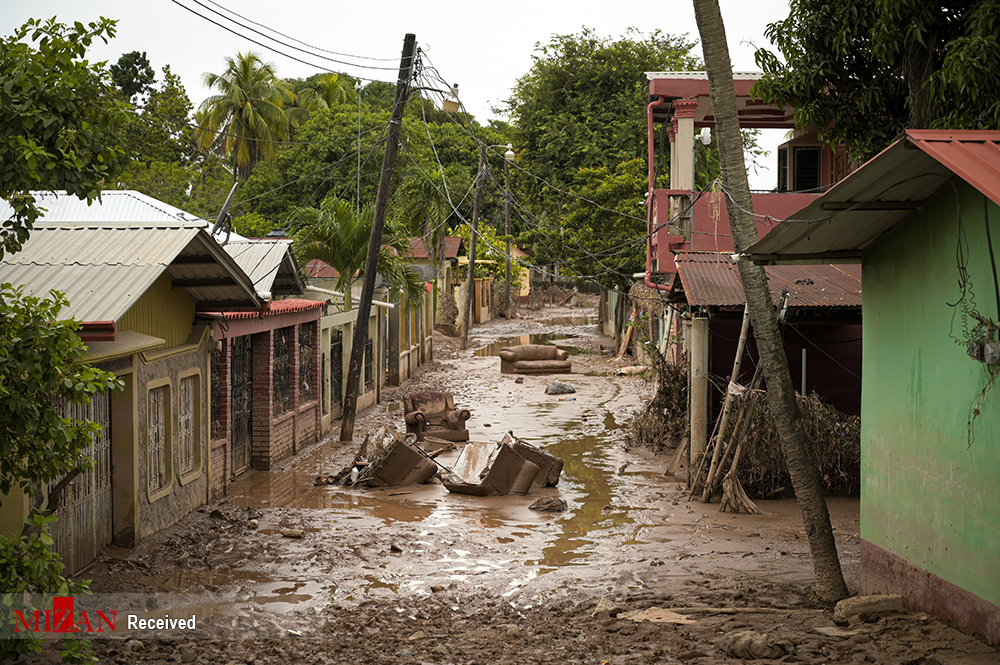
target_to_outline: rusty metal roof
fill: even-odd
[[[789,308],[860,307],[862,303],[861,266],[810,265],[806,266],[770,266],[766,268],[772,299],[776,305],[784,291],[789,292]],[[745,303],[744,292],[737,268],[728,253],[682,252],[676,255],[677,275],[674,282],[673,291],[677,298],[695,306],[739,306]]]
[[[902,137],[803,209],[792,214],[763,238],[749,247],[745,254],[755,261],[772,264],[781,263],[819,264],[860,262],[863,250],[910,212],[919,208],[956,174],[995,203],[1000,204],[1000,131],[908,130]]]
[[[47,297],[51,288],[65,293],[71,304],[61,314],[84,321],[118,321],[161,274],[169,274],[175,288],[183,289],[195,301],[197,309],[257,308],[259,302],[250,279],[206,231],[206,224],[199,220],[184,220],[182,211],[135,192],[103,192],[102,201],[92,205],[64,193],[39,193],[35,196],[48,211],[35,224],[30,236],[20,252],[5,255],[0,264],[0,281],[24,286],[25,295]],[[0,219],[7,219],[13,214],[9,204],[0,200]]]

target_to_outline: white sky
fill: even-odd
[[[394,82],[405,33],[411,32],[446,81],[460,84],[462,103],[482,123],[495,116],[490,109],[506,100],[515,80],[529,71],[536,43],[546,43],[552,35],[578,33],[585,25],[602,37],[619,37],[630,27],[699,37],[690,1],[582,0],[573,3],[515,0],[485,5],[455,0],[433,0],[421,3],[384,0],[379,3],[239,0],[198,0],[211,9],[225,8],[307,44],[332,51],[371,58],[387,58],[386,63],[328,55],[335,59],[387,67],[385,72],[335,64],[279,46],[274,46],[308,62],[351,74]],[[118,19],[118,36],[107,46],[99,44],[90,50],[90,59],[114,62],[124,53],[144,50],[160,81],[160,71],[166,63],[180,76],[195,106],[210,93],[200,83],[203,72],[222,72],[226,55],[253,49],[277,66],[280,77],[301,78],[317,72],[319,68],[301,64],[233,34],[184,9],[179,3],[264,43],[273,43],[221,19],[194,0],[53,0],[0,0],[0,34],[8,35],[27,19],[57,17],[61,22],[91,21],[101,16]],[[787,17],[789,0],[720,0],[735,71],[756,71],[752,45],[769,45],[763,35],[767,24]],[[773,170],[750,175],[751,187],[773,188]],[[770,129],[761,144],[772,150],[781,140],[782,131]],[[764,164],[770,167],[774,152]]]

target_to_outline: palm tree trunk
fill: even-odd
[[[764,268],[745,260],[739,260],[738,266],[745,293],[768,390],[768,397],[792,483],[805,525],[812,555],[819,597],[829,603],[848,596],[841,568],[818,470],[803,427]],[[736,251],[741,251],[758,238],[745,166],[731,65],[722,17],[717,0],[694,0],[696,18],[703,46],[717,133],[722,182],[730,197],[727,207]]]

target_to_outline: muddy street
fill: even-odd
[[[459,406],[471,409],[470,441],[498,441],[508,430],[565,461],[559,486],[533,490],[526,496],[476,497],[450,493],[440,484],[372,489],[313,484],[317,476],[337,472],[352,459],[357,447],[339,443],[339,421],[330,438],[267,471],[251,471],[230,487],[226,500],[204,508],[132,549],[112,548],[82,576],[93,580],[93,592],[154,594],[183,614],[194,612],[216,631],[202,639],[151,639],[136,647],[121,640],[96,642],[99,655],[108,662],[293,663],[493,663],[498,661],[599,663],[738,662],[718,649],[720,637],[737,629],[751,629],[787,640],[796,647],[783,662],[1000,663],[996,649],[926,616],[901,613],[855,621],[840,634],[820,634],[813,629],[833,627],[831,609],[818,603],[810,590],[812,566],[798,508],[792,500],[760,501],[763,516],[718,513],[718,505],[688,501],[684,478],[663,475],[670,456],[625,447],[624,427],[652,396],[653,382],[641,376],[614,376],[613,371],[632,362],[613,359],[612,339],[600,336],[590,309],[548,308],[513,321],[497,320],[475,328],[467,351],[454,340],[435,334],[434,359],[400,387],[387,390],[380,404],[358,415],[355,441],[384,424],[403,431],[402,395],[423,390],[449,390]],[[557,344],[571,353],[572,375],[500,375],[499,347],[532,341]],[[852,592],[858,587],[858,499],[832,496],[829,502],[842,563]],[[715,608],[733,611],[689,614],[692,623],[636,623],[620,613],[652,607],[667,609]],[[528,507],[542,495],[566,500],[565,513],[535,512]],[[545,395],[545,389],[555,378],[574,385],[574,395]],[[450,468],[459,451],[448,451],[437,459]],[[594,614],[602,598],[616,606]],[[283,537],[288,529],[301,530],[301,537]]]

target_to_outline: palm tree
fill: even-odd
[[[300,208],[294,236],[297,256],[302,267],[314,260],[320,260],[334,268],[338,273],[336,289],[344,293],[346,310],[351,308],[351,287],[356,278],[362,280],[373,223],[374,205],[366,205],[357,212],[352,204],[341,200],[335,200],[318,208]],[[386,223],[377,271],[389,281],[393,298],[401,295],[407,308],[418,307],[425,293],[424,282],[406,258],[411,252],[408,237],[393,220]]]
[[[262,61],[253,51],[226,58],[227,68],[223,74],[205,73],[203,79],[205,84],[219,93],[206,99],[200,106],[201,118],[197,137],[199,148],[218,152],[233,159],[234,179],[246,181],[256,163],[272,159],[289,130],[289,118],[284,108],[285,103],[292,100],[293,96],[287,84],[277,76],[275,66]]]

